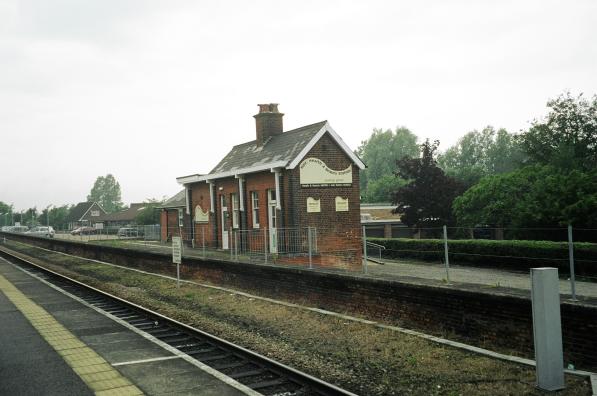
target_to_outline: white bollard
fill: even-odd
[[[534,344],[535,351],[537,387],[542,390],[551,391],[559,390],[564,388],[564,369],[560,307],[559,281],[557,268],[531,268],[531,274],[532,290],[531,288]]]

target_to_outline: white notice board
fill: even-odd
[[[180,264],[181,264],[182,248],[182,241],[180,237],[172,237],[172,257],[173,263]]]

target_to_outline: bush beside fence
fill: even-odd
[[[450,262],[454,264],[511,269],[525,271],[531,268],[544,266],[557,267],[560,273],[569,273],[569,258],[568,243],[564,242],[511,240],[448,240],[448,246]],[[383,251],[384,257],[392,259],[402,259],[406,258],[434,262],[444,262],[444,241],[440,239],[404,239],[368,238],[368,241],[381,245],[387,249]],[[575,271],[577,275],[586,276],[597,276],[597,244],[581,242],[574,242],[574,255]]]

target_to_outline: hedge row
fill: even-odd
[[[509,240],[448,240],[448,247],[450,262],[455,264],[519,270],[527,270],[534,267],[558,267],[560,273],[569,273],[569,257],[568,244],[564,242]],[[407,258],[433,262],[444,262],[444,241],[440,239],[402,239],[368,238],[368,241],[382,245],[387,249],[382,252],[384,257],[397,259]],[[584,276],[597,276],[597,243],[574,243],[575,273]],[[371,255],[377,254],[376,248],[371,248]]]

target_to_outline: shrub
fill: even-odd
[[[560,273],[569,273],[568,244],[564,242],[508,240],[448,240],[448,246],[450,262],[455,264],[526,271],[535,267],[558,267]],[[402,239],[368,238],[368,241],[385,246],[384,256],[393,259],[408,258],[433,262],[444,262],[444,242],[440,239]],[[575,273],[579,275],[590,276],[597,276],[597,243],[574,243]]]

